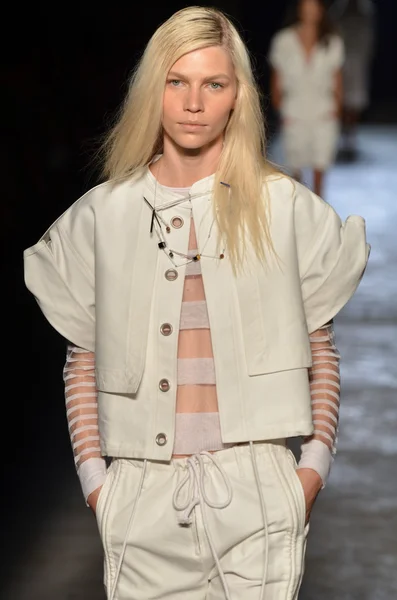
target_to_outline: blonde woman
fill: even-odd
[[[296,599],[303,575],[309,518],[316,496],[326,483],[336,446],[339,400],[339,356],[334,343],[332,319],[355,292],[366,265],[369,251],[363,218],[354,215],[343,222],[331,207],[300,184],[274,171],[264,157],[264,125],[247,49],[230,18],[213,8],[189,7],[175,13],[154,32],[134,72],[127,97],[103,145],[105,181],[77,200],[24,255],[26,283],[49,322],[68,342],[64,373],[67,416],[76,465],[86,503],[95,512],[104,550],[104,577],[108,600]],[[289,437],[302,436],[302,451],[298,466],[287,443]]]
[[[291,14],[288,18],[289,24],[276,33],[271,41],[269,59],[272,68],[271,81],[271,97],[273,105],[281,118],[281,137],[286,167],[295,179],[301,180],[303,169],[312,170],[313,179],[311,187],[317,195],[323,196],[324,184],[324,176],[334,161],[340,134],[340,120],[343,95],[342,70],[344,59],[344,45],[341,37],[335,33],[328,19],[324,0],[294,0]]]

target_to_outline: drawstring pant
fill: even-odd
[[[212,454],[205,452],[186,458],[173,459],[167,463],[136,459],[113,459],[98,500],[97,519],[104,550],[104,581],[108,600],[297,600],[303,574],[308,525],[305,527],[305,500],[302,486],[297,475],[294,455],[283,440],[235,446]]]

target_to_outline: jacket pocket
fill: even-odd
[[[289,294],[284,293],[281,284],[269,277],[269,281],[263,276],[246,277],[237,282],[237,293],[247,371],[249,376],[254,376],[308,367],[312,366],[312,359],[309,338],[300,290],[291,289]],[[273,285],[274,290],[265,291]]]

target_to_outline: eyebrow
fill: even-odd
[[[225,73],[219,73],[204,78],[205,81],[213,80],[218,79],[224,79],[230,81],[230,77]],[[168,77],[172,77],[176,79],[187,79],[186,75],[173,71],[169,71]]]

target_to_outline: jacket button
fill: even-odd
[[[160,446],[162,446],[166,445],[167,441],[167,437],[165,433],[158,433],[156,437],[156,444]]]
[[[163,323],[160,327],[160,331],[163,336],[170,336],[173,330],[172,325],[169,323]]]
[[[176,229],[178,229],[182,227],[184,223],[184,221],[181,217],[177,216],[176,216],[171,219],[171,225]]]
[[[174,269],[168,269],[165,273],[165,278],[169,281],[174,281],[176,280],[178,276],[178,272]]]
[[[166,379],[161,379],[159,383],[159,387],[162,392],[165,392],[169,391],[170,387],[170,382]]]

